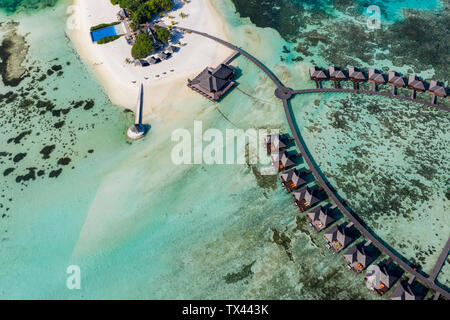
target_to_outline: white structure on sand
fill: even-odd
[[[139,93],[136,111],[136,116],[135,123],[129,128],[127,132],[127,136],[131,139],[136,140],[141,138],[144,137],[147,132],[146,125],[145,127],[142,123],[142,119],[143,99],[143,84],[141,83],[139,91]]]

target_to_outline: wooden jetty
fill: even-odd
[[[322,188],[339,209],[363,235],[374,244],[374,246],[398,264],[403,269],[435,291],[446,298],[450,300],[450,292],[435,283],[435,279],[428,277],[410,265],[408,261],[398,253],[393,251],[387,244],[370,230],[358,216],[350,211],[339,197],[335,193],[316,166],[314,160],[309,153],[305,143],[298,130],[297,123],[290,107],[289,100],[296,94],[305,93],[328,92],[347,92],[343,89],[338,89],[336,84],[334,91],[323,91],[328,89],[321,88],[302,90],[293,90],[284,86],[280,80],[270,70],[254,57],[242,49],[223,40],[205,33],[185,28],[173,27],[182,31],[197,34],[215,41],[227,47],[237,51],[247,58],[265,73],[273,82],[277,86],[274,95],[282,101],[286,117],[292,134],[298,147],[308,166],[316,178]],[[406,97],[397,97],[395,93],[395,88],[400,86],[404,87],[405,83],[402,77],[395,75],[392,79],[389,72],[389,84],[393,86],[393,91],[391,95],[379,92],[359,90],[349,90],[348,93],[353,93],[376,94],[382,96],[420,103],[431,106],[443,111],[450,112],[450,108]],[[335,77],[335,85],[338,80]]]
[[[138,100],[135,115],[135,122],[127,131],[127,135],[130,139],[135,140],[143,138],[147,132],[146,126],[142,123],[143,101],[143,96],[144,92],[143,89],[143,85],[142,82],[139,88]]]

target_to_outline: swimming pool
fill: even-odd
[[[97,42],[98,40],[109,36],[113,36],[117,35],[116,27],[115,26],[111,26],[109,27],[108,27],[97,30],[91,32],[91,37],[93,42]]]

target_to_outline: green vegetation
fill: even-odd
[[[163,43],[168,43],[169,39],[170,39],[171,35],[170,31],[166,28],[155,26],[155,32],[157,39]]]
[[[152,41],[151,36],[145,33],[140,33],[136,38],[136,43],[133,45],[132,50],[132,56],[136,59],[142,59],[149,55],[152,51],[153,49],[153,45]]]
[[[171,10],[173,7],[173,0],[110,0],[113,5],[119,4],[121,8],[125,8],[129,11],[130,17],[132,21],[134,26],[138,26],[138,25],[146,22],[154,16],[163,14],[163,12]]]
[[[97,41],[97,44],[105,44],[113,41],[121,37],[123,35],[113,35],[115,36],[110,36],[102,38]]]
[[[101,24],[91,27],[90,30],[91,32],[97,30],[112,26],[116,25],[120,23],[121,22],[117,21],[112,23],[106,24]]]

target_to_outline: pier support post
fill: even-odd
[[[437,100],[437,98],[435,94],[433,94],[431,99],[431,103],[434,104],[436,104]]]

